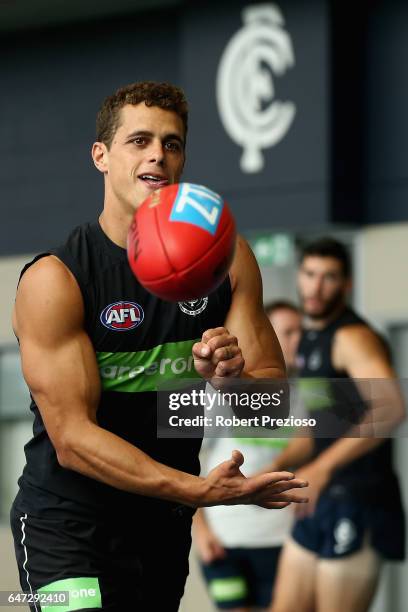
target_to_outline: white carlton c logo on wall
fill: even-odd
[[[261,4],[246,7],[242,13],[244,25],[231,39],[227,45],[221,58],[217,75],[216,91],[219,113],[225,129],[232,139],[244,149],[239,165],[244,173],[259,173],[265,165],[262,150],[273,146],[283,138],[292,124],[296,111],[295,103],[289,101],[283,102],[275,99],[275,89],[272,74],[279,77],[295,64],[293,49],[289,34],[283,29],[284,21],[282,14],[275,4]]]

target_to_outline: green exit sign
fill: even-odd
[[[293,240],[290,235],[282,233],[276,234],[254,234],[248,238],[249,243],[260,266],[274,265],[279,266],[284,266],[294,261],[295,250]]]

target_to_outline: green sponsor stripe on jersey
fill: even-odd
[[[245,580],[241,577],[231,577],[233,578],[214,579],[209,582],[209,590],[211,595],[216,602],[221,602],[232,601],[245,598],[248,594],[248,589]]]
[[[233,437],[242,441],[249,440],[251,444],[256,444],[255,440],[262,440],[267,442],[259,442],[259,444],[272,446],[276,446],[275,441],[285,440],[288,443],[290,439],[292,439],[294,434],[295,428],[290,426],[281,426],[271,431],[279,431],[279,436],[272,436],[269,438],[259,437],[260,432],[263,436],[268,430],[259,425],[257,426],[236,426],[231,429],[235,434],[228,437]],[[283,443],[278,442],[279,447],[283,446]]]
[[[334,405],[333,389],[329,379],[314,377],[312,378],[300,378],[298,381],[298,389],[300,398],[307,411],[324,410]]]
[[[274,438],[235,438],[239,443],[243,445],[256,446],[260,446],[274,448],[279,448],[277,449],[285,448],[289,444],[290,438]]]
[[[201,339],[186,340],[188,341],[166,343],[145,351],[131,352],[97,352],[97,357],[103,389],[108,391],[127,392],[136,392],[155,391],[160,383],[176,379],[197,378],[197,373],[194,367],[194,362],[192,354],[192,346]]]
[[[45,612],[70,612],[86,608],[102,608],[102,601],[98,577],[76,577],[74,578],[64,579],[56,581],[38,589],[38,593],[42,594],[46,594],[50,592],[59,592],[64,591],[69,593],[69,603],[66,607],[65,605],[41,604],[41,610]]]

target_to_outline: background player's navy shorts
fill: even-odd
[[[226,557],[215,561],[209,564],[202,564],[202,570],[208,585],[210,594],[219,609],[228,609],[247,606],[268,607],[271,601],[273,588],[281,547],[271,547],[269,548],[226,548]]]
[[[375,503],[365,504],[350,497],[339,498],[331,496],[328,492],[321,495],[318,501],[315,512],[312,516],[296,521],[292,533],[292,538],[299,544],[321,558],[332,559],[345,557],[358,551],[364,546],[364,535],[368,535],[370,545],[384,558],[392,560],[400,560],[404,559],[405,523],[403,514],[399,507],[388,508]]]
[[[70,608],[45,608],[45,610],[75,610],[121,612],[128,611],[136,612],[162,610],[177,612],[188,573],[188,558],[191,542],[191,522],[193,510],[183,506],[176,509],[137,517],[124,511],[121,520],[114,522],[95,523],[85,519],[50,518],[30,515],[14,505],[11,511],[11,523],[22,590],[26,592],[47,588],[54,591],[70,591]],[[32,612],[41,612],[39,605],[30,607]]]

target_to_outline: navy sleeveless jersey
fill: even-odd
[[[367,407],[356,386],[346,372],[335,369],[332,362],[332,347],[335,334],[342,327],[354,325],[370,326],[351,309],[346,307],[338,318],[321,330],[304,330],[299,346],[298,354],[300,385],[304,390],[306,408],[312,412],[319,410],[314,442],[315,457],[331,445],[355,423],[359,422]],[[331,480],[330,487],[339,493],[343,492],[367,500],[372,498],[378,503],[386,503],[392,500],[399,500],[398,485],[392,467],[392,447],[391,440],[386,440],[382,445],[337,471]],[[330,438],[322,437],[322,431],[332,434],[331,425],[336,435]],[[344,385],[340,380],[338,385],[330,383],[328,379],[344,379]],[[321,400],[323,391],[325,396],[329,398],[327,405]],[[316,381],[316,394],[310,393],[314,384],[312,378]],[[378,486],[382,486],[383,495],[378,496]],[[313,405],[313,396],[318,404]]]
[[[156,386],[166,380],[197,378],[191,352],[193,344],[200,339],[205,330],[223,325],[231,302],[231,291],[229,277],[207,298],[183,303],[173,303],[162,301],[149,293],[137,282],[128,265],[126,251],[113,243],[97,223],[83,225],[73,231],[64,245],[52,251],[72,272],[81,290],[85,307],[85,327],[93,345],[101,376],[102,394],[97,413],[98,424],[136,446],[158,461],[180,470],[194,474],[200,473],[198,455],[201,444],[200,439],[157,439]],[[54,510],[72,513],[89,513],[94,516],[129,509],[139,510],[166,509],[175,505],[168,502],[124,492],[60,466],[36,404],[32,400],[31,409],[34,413],[34,435],[25,447],[26,465],[20,481],[19,503],[33,513],[45,511],[52,515]],[[23,273],[33,262],[24,267]]]

